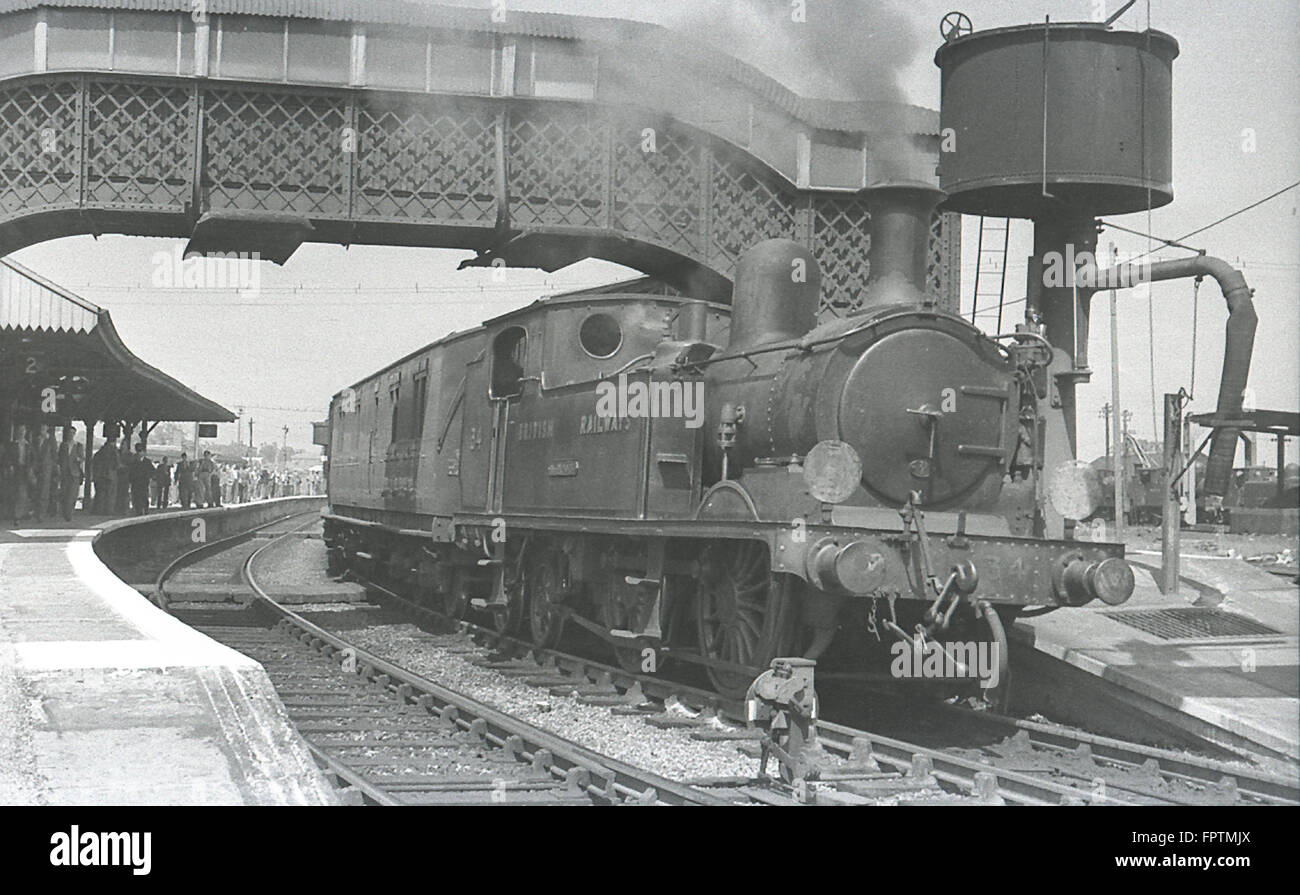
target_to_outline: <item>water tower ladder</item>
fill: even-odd
[[[971,323],[975,323],[978,309],[982,299],[987,299],[986,307],[996,300],[997,310],[997,331],[1001,329],[1009,236],[1009,218],[991,218],[982,216],[980,220],[974,293],[972,306]]]

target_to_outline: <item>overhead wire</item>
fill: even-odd
[[[1293,189],[1300,186],[1300,179],[1266,196],[1232,212],[1202,227],[1196,229],[1173,240],[1161,240],[1157,237],[1152,237],[1150,233],[1142,233],[1138,234],[1172,245],[1200,234],[1231,219],[1255,208]],[[1135,262],[1152,254],[1160,249],[1152,249],[1134,259]],[[1124,229],[1107,222],[1101,222],[1106,226],[1111,226],[1117,229]]]

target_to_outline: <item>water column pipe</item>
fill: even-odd
[[[1236,418],[1243,410],[1243,398],[1248,378],[1258,317],[1252,301],[1253,291],[1247,284],[1243,274],[1225,261],[1204,255],[1149,264],[1126,264],[1098,272],[1094,286],[1099,289],[1129,288],[1143,282],[1153,282],[1193,277],[1210,276],[1218,283],[1228,307],[1223,365],[1215,416],[1219,418]],[[1206,493],[1222,497],[1227,491],[1240,430],[1222,427],[1214,432],[1206,470]]]

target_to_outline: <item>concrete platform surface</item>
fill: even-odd
[[[92,544],[98,529],[50,529],[11,531],[0,540],[0,803],[72,805],[187,804],[337,804],[336,796],[315,765],[259,664],[191,629],[160,610],[118,578],[96,557]]]
[[[1300,589],[1286,579],[1263,572],[1236,558],[1184,555],[1180,594],[1161,595],[1153,576],[1161,557],[1144,551],[1128,551],[1138,584],[1131,599],[1118,608],[1100,604],[1054,611],[1040,617],[1017,620],[1011,633],[1017,641],[1032,644],[1037,650],[1112,683],[1181,728],[1229,745],[1252,745],[1276,756],[1300,759]]]

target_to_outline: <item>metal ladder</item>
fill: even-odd
[[[979,230],[974,292],[971,313],[971,321],[974,325],[981,299],[997,300],[998,318],[995,334],[1001,332],[1010,218],[990,218],[981,216]],[[996,281],[996,291],[992,286]]]

